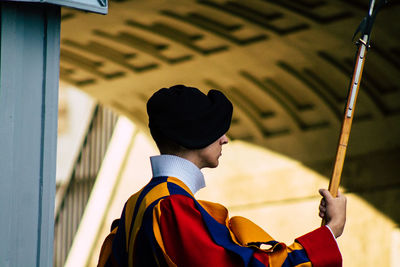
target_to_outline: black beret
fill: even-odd
[[[196,149],[203,148],[209,145],[225,134],[229,129],[232,117],[233,108],[232,104],[224,94],[217,90],[210,90],[206,96],[199,89],[182,85],[176,85],[169,88],[162,88],[153,94],[147,103],[147,111],[149,118],[149,127],[151,131],[156,130],[171,140],[184,147],[190,149]]]

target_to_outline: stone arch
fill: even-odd
[[[146,122],[145,104],[148,97],[157,89],[179,83],[189,84],[205,90],[215,88],[224,91],[235,105],[234,120],[229,134],[232,139],[240,139],[271,149],[300,161],[328,177],[334,156],[355,48],[351,43],[353,32],[366,12],[368,1],[351,0],[343,1],[306,0],[296,1],[283,0],[225,1],[209,0],[187,1],[138,1],[120,0],[110,2],[109,15],[102,17],[67,9],[63,10],[62,23],[60,79],[80,88],[145,128]],[[343,185],[350,191],[358,194],[399,224],[400,215],[392,206],[400,202],[400,186],[398,175],[400,156],[400,49],[399,24],[394,22],[400,13],[399,2],[394,2],[379,14],[373,32],[372,47],[366,65],[343,176]]]

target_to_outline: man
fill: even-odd
[[[333,198],[327,190],[319,190],[324,198],[321,202],[319,215],[327,220],[327,225],[296,239],[292,245],[287,246],[272,239],[266,232],[250,221],[241,217],[228,218],[226,208],[219,204],[196,200],[194,194],[205,185],[204,178],[200,170],[207,167],[212,168],[217,167],[222,148],[229,141],[225,134],[230,126],[233,108],[231,102],[218,90],[210,90],[207,95],[195,88],[178,85],[169,88],[160,89],[147,102],[150,132],[160,151],[160,156],[151,157],[153,177],[149,183],[126,202],[120,219],[113,224],[111,233],[104,242],[98,266],[268,266],[341,266],[342,258],[335,239],[342,234],[345,222],[346,199],[340,192],[337,198]]]

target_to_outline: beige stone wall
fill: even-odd
[[[222,203],[228,207],[231,215],[240,215],[251,219],[262,227],[278,240],[289,243],[295,238],[320,226],[320,220],[317,213],[320,198],[317,192],[318,188],[326,188],[328,183],[326,179],[297,162],[256,146],[237,141],[235,141],[224,147],[223,154],[218,169],[204,169],[207,186],[197,194],[198,198]],[[346,194],[348,199],[348,218],[346,228],[342,236],[338,240],[344,259],[344,266],[351,267],[364,266],[399,266],[397,250],[391,247],[397,242],[395,224],[380,213],[363,200],[352,194]],[[98,255],[102,241],[106,235],[113,219],[119,216],[124,203],[129,196],[148,182],[150,175],[150,166],[148,157],[156,153],[154,146],[143,134],[138,134],[117,183],[109,209],[105,215],[101,230],[98,235],[98,239],[91,254],[87,266],[96,266]]]
[[[231,216],[240,215],[251,219],[272,235],[275,239],[291,244],[295,238],[312,230],[319,226],[321,222],[317,214],[320,197],[317,191],[321,188],[327,188],[328,180],[317,173],[297,162],[262,148],[237,141],[231,143],[224,149],[219,168],[206,170],[207,188],[199,192],[197,197],[225,204],[230,211]],[[364,200],[353,194],[346,194],[348,201],[348,211],[346,228],[343,234],[338,240],[344,260],[344,266],[391,266],[391,255],[396,253],[396,249],[391,247],[392,236],[395,230],[395,224],[383,215]]]

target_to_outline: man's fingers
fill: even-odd
[[[320,206],[319,209],[320,212],[324,212],[325,214],[326,210],[326,207],[322,206]]]
[[[324,189],[319,189],[319,192],[323,198],[324,198],[326,202],[330,202],[333,198],[333,197],[328,190]]]

